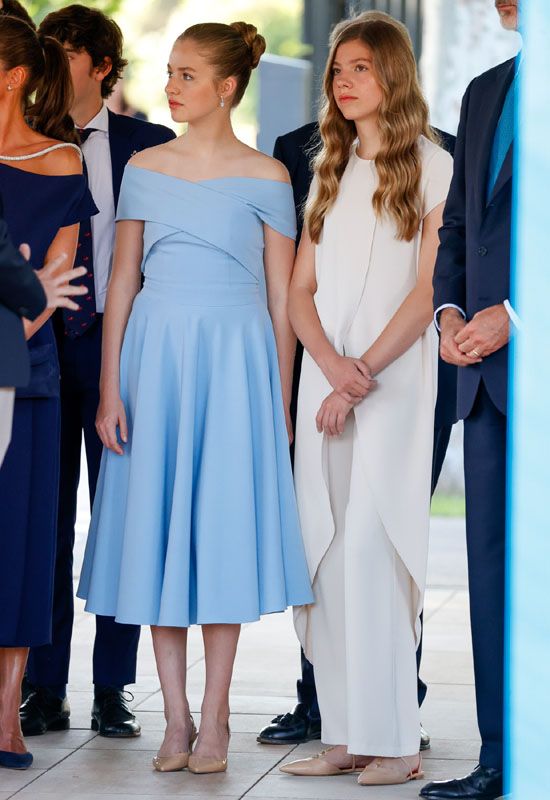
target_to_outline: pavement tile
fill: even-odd
[[[8,795],[21,789],[42,775],[42,771],[30,769],[20,770],[0,769],[0,792],[8,792]]]
[[[151,765],[152,752],[81,750],[51,771],[44,773],[22,797],[34,797],[38,794],[62,796],[63,800],[80,798],[87,793],[93,796],[112,795],[161,796],[167,795],[202,797],[241,796],[274,765],[273,757],[244,754],[233,754],[226,774],[197,776],[186,771],[175,773],[157,773]]]
[[[104,737],[97,736],[84,746],[83,750],[117,750],[150,751],[156,752],[160,746],[163,738],[163,731],[148,731],[142,731],[141,737],[122,739],[108,739]],[[274,761],[279,753],[283,756],[292,750],[293,746],[262,745],[257,742],[255,736],[248,733],[237,733],[232,731],[229,749],[230,753],[273,754]]]
[[[49,732],[41,736],[31,737],[27,739],[27,744],[28,748],[34,755],[38,751],[51,748],[56,749],[64,749],[75,750],[98,736],[97,732],[91,731],[88,726],[87,730],[72,728],[66,731],[53,732]]]
[[[79,791],[75,794],[65,794],[62,800],[95,800],[99,797],[103,800],[161,800],[181,800],[182,796],[189,800],[201,800],[205,797],[204,793],[200,794],[191,794],[185,790],[178,793],[167,793],[161,789],[157,793],[106,794],[103,793],[99,795],[96,791]],[[16,798],[32,798],[32,800],[52,800],[55,795],[51,793],[38,792],[25,794],[26,790],[17,795]],[[215,793],[216,800],[240,800],[241,795],[237,793],[232,795],[222,794]],[[7,800],[13,796],[10,794],[4,795],[0,792],[0,800]]]
[[[249,734],[255,740],[260,729],[268,724],[272,720],[272,715],[258,714],[231,714],[230,723],[232,733],[242,733]],[[142,727],[142,731],[165,731],[166,724],[163,713],[152,711],[140,711],[139,717]],[[200,726],[200,713],[196,710],[192,708],[192,713],[197,726]]]
[[[48,748],[40,748],[34,747],[34,742],[28,742],[28,748],[33,754],[33,763],[30,770],[48,770],[68,757],[73,753],[73,749],[63,749],[50,747]],[[0,785],[1,787],[1,778]]]

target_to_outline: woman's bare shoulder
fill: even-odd
[[[279,182],[290,183],[290,179],[288,171],[284,165],[278,160],[247,146],[247,151],[243,157],[243,165],[246,170],[246,176],[277,181]]]
[[[50,140],[46,147],[63,144],[67,146],[60,147],[48,153],[44,156],[44,164],[47,169],[47,174],[54,175],[81,175],[83,171],[82,158],[78,148],[55,140]]]
[[[173,141],[163,143],[140,151],[134,154],[128,163],[133,166],[151,170],[163,171],[163,167],[165,167],[167,162],[174,154],[174,150]]]

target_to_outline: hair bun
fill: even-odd
[[[231,23],[230,27],[236,30],[241,35],[250,51],[251,65],[253,69],[257,66],[262,56],[266,49],[266,42],[264,37],[257,32],[257,28],[253,25],[241,21]]]

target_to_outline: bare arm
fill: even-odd
[[[307,230],[304,228],[297,256],[289,293],[289,314],[292,325],[299,339],[322,371],[333,388],[349,401],[364,397],[372,386],[369,369],[360,359],[347,358],[338,354],[326,336],[320,321],[314,301],[314,297],[317,287],[315,272],[315,251]]]
[[[96,427],[104,445],[118,454],[123,452],[117,438],[116,428],[119,427],[122,441],[127,441],[127,431],[125,411],[120,398],[120,356],[124,334],[133,302],[141,286],[140,271],[143,252],[143,221],[126,220],[117,223],[112,275],[109,282],[103,324],[102,358],[100,384],[100,403],[97,414]]]
[[[288,301],[289,289],[294,259],[294,241],[264,225],[265,246],[264,257],[264,263],[266,276],[268,308],[273,324],[276,341],[284,404],[290,438],[292,438],[289,412],[292,388],[293,369],[296,346],[296,337],[290,323],[288,313]]]
[[[433,319],[433,294],[432,279],[439,241],[437,232],[441,226],[444,203],[441,203],[424,218],[420,250],[417,284],[407,296],[380,335],[361,358],[369,365],[373,375],[376,375],[407,351],[421,336]]]
[[[60,229],[49,248],[46,255],[45,264],[59,258],[59,264],[56,274],[60,275],[68,271],[72,268],[75,258],[78,240],[79,224],[76,224]],[[33,321],[23,320],[25,336],[28,340],[38,331],[53,314],[54,308],[49,307]]]

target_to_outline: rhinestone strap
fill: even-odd
[[[82,153],[80,148],[76,144],[70,143],[58,143],[33,154],[16,156],[0,155],[0,161],[17,162],[24,161],[45,155],[56,150],[67,147],[75,149],[79,155],[82,161]]]

